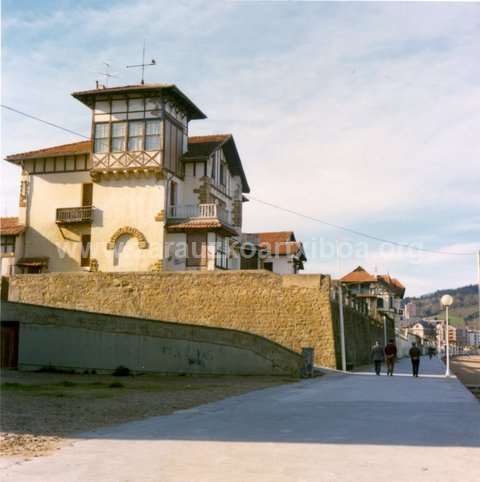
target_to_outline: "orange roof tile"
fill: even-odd
[[[167,232],[185,232],[191,230],[222,230],[230,234],[237,235],[237,233],[234,229],[215,219],[210,220],[204,219],[195,219],[183,222],[171,224],[167,224]]]
[[[91,140],[60,145],[21,153],[13,154],[6,157],[7,161],[13,162],[27,159],[31,159],[45,157],[53,157],[66,155],[83,154],[89,153],[91,149]]]
[[[25,226],[18,223],[18,217],[2,217],[0,220],[0,235],[12,235],[17,236],[25,231]]]
[[[281,231],[279,232],[263,232],[257,233],[259,237],[259,244],[269,244],[271,247],[277,243],[284,243],[288,242],[295,241],[294,231]]]
[[[347,283],[365,283],[376,282],[377,280],[376,276],[372,275],[366,271],[363,267],[359,266],[356,269],[341,278],[340,281]]]

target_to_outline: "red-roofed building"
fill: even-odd
[[[249,187],[235,142],[231,133],[189,137],[190,122],[207,117],[180,89],[171,84],[144,84],[95,89],[72,93],[73,97],[89,108],[92,116],[91,139],[9,155],[6,160],[21,167],[20,206],[17,224],[25,227],[22,257],[10,263],[8,268],[25,272],[98,270],[105,271],[196,270],[232,269],[240,268],[240,255],[233,246],[238,246],[242,230],[242,204]],[[5,251],[11,250],[11,237],[19,234],[5,233]]]
[[[18,217],[2,217],[0,220],[0,272],[2,276],[9,276],[18,272],[16,265],[23,253],[23,243],[25,227],[24,225],[19,223]]]
[[[277,232],[242,233],[242,242],[246,249],[250,245],[257,248],[258,256],[256,257],[249,256],[250,250],[247,251],[245,256],[242,252],[242,269],[255,269],[260,268],[268,270],[278,274],[295,274],[304,268],[304,264],[307,260],[302,243],[296,240],[293,230]],[[255,267],[255,261],[251,262],[257,258],[257,267]]]
[[[343,285],[347,286],[350,292],[357,297],[363,299],[367,304],[370,314],[374,316],[376,315],[387,316],[395,321],[397,328],[403,316],[401,305],[401,300],[404,296],[405,288],[401,282],[389,275],[373,275],[366,271],[362,266],[358,266],[356,269],[342,277],[340,281]]]

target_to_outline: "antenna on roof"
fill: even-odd
[[[144,71],[146,66],[152,66],[156,65],[156,63],[155,59],[152,59],[150,63],[145,64],[145,39],[143,43],[142,56],[142,63],[140,64],[131,65],[127,65],[126,68],[141,68],[141,85],[144,85]]]
[[[108,87],[109,80],[110,78],[119,77],[115,74],[112,74],[110,71],[111,68],[111,64],[107,62],[103,62],[104,67],[105,65],[105,70],[104,72],[100,72],[96,71],[93,73],[96,73],[105,77],[105,86]]]

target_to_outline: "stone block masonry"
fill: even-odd
[[[335,339],[335,330],[330,299],[330,277],[322,275],[278,275],[265,271],[249,271],[114,273],[101,272],[83,273],[56,273],[14,276],[10,278],[9,300],[46,306],[152,319],[239,330],[262,336],[298,353],[308,346],[315,349],[315,365],[336,368]]]

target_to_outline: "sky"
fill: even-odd
[[[4,0],[2,7],[2,103],[88,136],[91,118],[88,109],[70,96],[70,92],[93,88],[105,61],[112,64],[113,85],[139,83],[139,73],[124,66],[141,61],[142,42],[146,39],[148,59],[155,58],[157,65],[146,69],[146,82],[175,83],[209,118],[190,123],[190,135],[233,132],[251,189],[251,200],[245,206],[243,231],[293,230],[307,250],[306,273],[345,274],[360,265],[372,273],[388,273],[402,281],[410,296],[477,282],[475,251],[480,250],[480,25],[480,4],[303,2],[130,1]],[[76,141],[80,138],[2,109],[2,158],[7,154]],[[1,161],[1,215],[17,214],[19,169]],[[370,239],[323,224],[319,220],[404,244],[438,252],[420,252]]]

